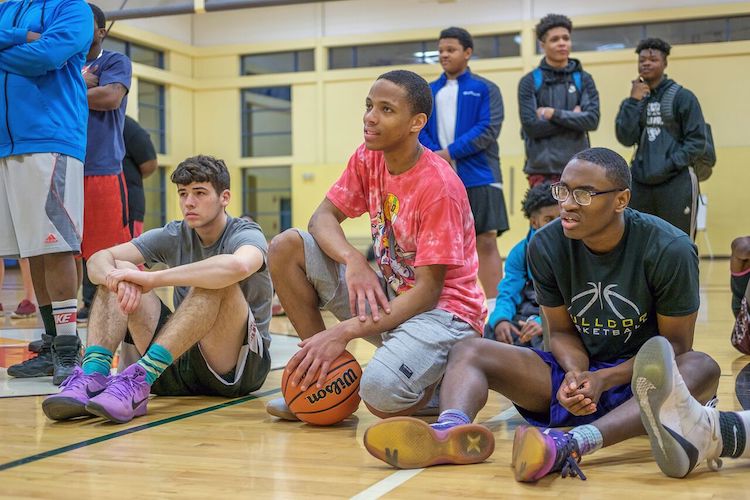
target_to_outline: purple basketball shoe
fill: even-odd
[[[91,415],[85,408],[91,398],[96,396],[103,392],[108,382],[108,377],[97,372],[86,376],[80,367],[76,366],[72,374],[62,383],[60,392],[46,398],[42,404],[43,411],[47,417],[53,420],[62,420]]]
[[[138,416],[146,415],[148,399],[150,392],[150,386],[146,381],[146,371],[137,363],[132,365],[122,372],[110,378],[109,383],[104,391],[96,397],[91,398],[86,406],[86,410],[93,414],[118,423],[125,423]]]

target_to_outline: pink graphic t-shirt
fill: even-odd
[[[388,172],[382,151],[369,151],[363,143],[351,157],[345,171],[327,193],[327,198],[348,217],[355,218],[367,212],[370,218],[374,249],[377,262],[390,287],[399,295],[415,286],[415,267],[431,265],[447,265],[444,286],[436,308],[450,312],[467,322],[476,330],[481,333],[487,312],[482,291],[477,282],[478,261],[473,217],[464,186],[459,178],[447,163],[437,155],[425,148],[417,163],[408,171],[395,176]]]

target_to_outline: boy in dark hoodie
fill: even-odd
[[[639,76],[632,82],[631,95],[622,102],[616,120],[616,133],[618,141],[625,146],[638,146],[631,163],[633,182],[631,208],[658,216],[682,230],[694,239],[696,222],[698,186],[696,176],[689,166],[704,150],[707,144],[706,125],[698,100],[691,91],[677,84],[664,73],[671,47],[667,42],[656,38],[649,38],[640,42],[637,47]],[[671,112],[674,123],[670,125],[665,118],[664,99],[671,90],[677,92],[672,95]]]
[[[522,78],[519,84],[519,109],[526,154],[524,169],[531,187],[547,180],[557,183],[563,169],[574,154],[589,147],[588,132],[597,129],[600,116],[598,91],[590,74],[583,70],[580,61],[570,58],[572,23],[567,16],[556,14],[547,14],[534,28],[544,54],[539,66]]]

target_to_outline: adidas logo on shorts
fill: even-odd
[[[44,241],[47,244],[51,244],[59,242],[53,233],[49,233],[47,237],[46,237]]]

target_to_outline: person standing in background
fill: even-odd
[[[503,102],[500,90],[494,83],[471,72],[468,65],[473,53],[473,38],[464,28],[450,27],[440,33],[438,47],[443,74],[430,85],[434,98],[433,112],[419,136],[420,142],[452,165],[465,186],[473,215],[476,233],[476,245],[479,258],[479,279],[485,294],[490,300],[497,296],[497,286],[502,277],[502,262],[497,246],[497,238],[509,229],[500,168],[498,138],[504,116]]]
[[[572,22],[566,15],[548,14],[534,27],[544,55],[539,66],[521,79],[518,93],[519,109],[526,154],[525,171],[530,188],[545,181],[556,182],[572,156],[590,146],[588,132],[596,130],[600,119],[599,96],[594,81],[590,74],[584,71],[579,60],[570,58]]]

